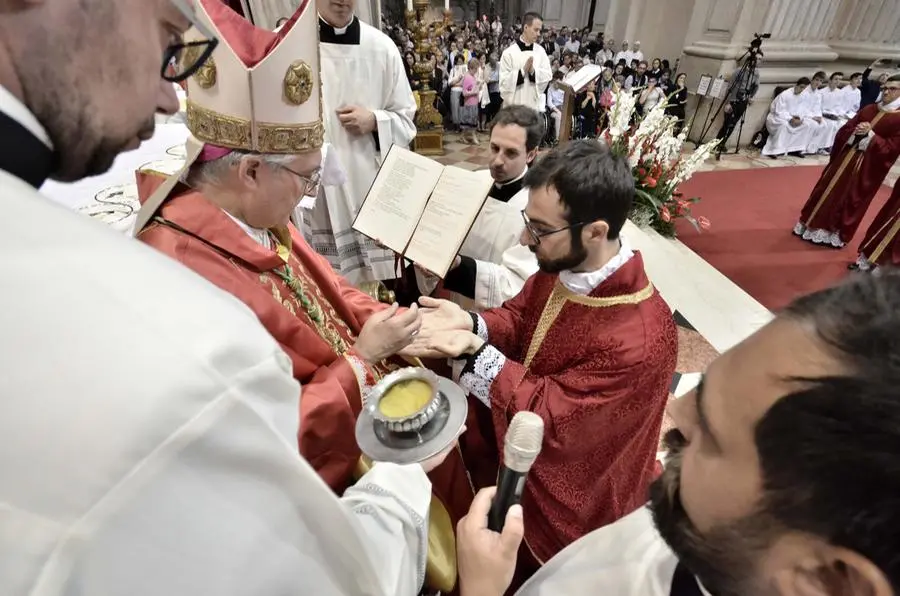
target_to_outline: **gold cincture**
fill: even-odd
[[[273,154],[293,154],[320,148],[324,141],[324,124],[320,121],[287,125],[256,122],[258,137],[257,147],[253,147],[252,128],[250,120],[220,114],[187,100],[187,123],[194,136],[200,141],[224,147]]]
[[[208,89],[214,86],[217,80],[217,71],[215,61],[211,55],[198,69],[193,76],[201,88]],[[188,46],[184,51],[182,58],[182,65],[193,65],[198,61],[203,51],[203,47],[195,45],[196,46]]]
[[[291,103],[298,106],[308,101],[312,93],[313,81],[312,70],[309,64],[301,60],[295,60],[288,68],[284,78],[283,85],[284,94],[287,100]]]

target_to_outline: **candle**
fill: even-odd
[[[413,0],[407,0],[406,4],[406,8],[407,12],[412,12],[413,10]]]
[[[450,9],[449,0],[444,0],[444,10],[445,12],[449,12]]]

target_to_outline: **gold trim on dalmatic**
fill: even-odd
[[[572,291],[558,280],[545,306],[535,330],[523,365],[528,368],[537,354],[550,329],[567,302],[571,302],[593,308],[603,308],[616,306],[637,304],[651,297],[654,289],[652,283],[648,282],[645,288],[635,293],[617,296],[605,297],[595,297],[585,296]]]

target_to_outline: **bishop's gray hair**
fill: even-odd
[[[219,185],[231,169],[239,164],[241,160],[247,157],[254,157],[274,168],[278,168],[288,164],[297,156],[292,154],[261,154],[256,152],[240,150],[233,151],[217,159],[206,162],[195,162],[184,176],[183,181],[188,185],[195,188],[202,185]]]

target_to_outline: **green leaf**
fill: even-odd
[[[662,204],[659,200],[654,197],[649,193],[641,189],[637,188],[635,190],[637,196],[654,207],[658,211],[662,208]]]

